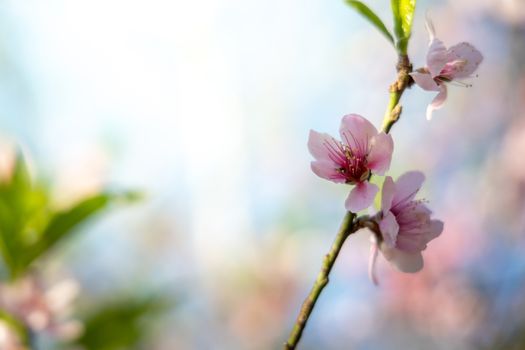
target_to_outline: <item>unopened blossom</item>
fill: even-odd
[[[79,322],[69,319],[71,311],[71,304],[78,292],[78,284],[72,280],[65,280],[58,283],[49,288],[45,288],[39,279],[33,276],[28,276],[13,283],[5,284],[0,284],[0,308],[17,319],[34,332],[40,332],[45,331],[50,333],[60,339],[71,339],[79,334],[82,330],[82,326]]]
[[[461,79],[469,78],[476,70],[483,59],[482,54],[473,46],[470,43],[464,42],[457,44],[447,49],[441,40],[435,37],[435,31],[431,22],[427,20],[427,28],[430,38],[429,48],[427,53],[426,66],[415,71],[410,74],[418,86],[427,91],[437,91],[438,93],[426,110],[426,116],[429,121],[432,116],[432,112],[442,107],[447,97],[447,88],[446,83],[455,82],[461,83]]]
[[[358,114],[351,114],[343,117],[340,128],[340,141],[329,135],[311,130],[308,143],[308,148],[315,160],[311,162],[311,167],[314,173],[323,178],[334,182],[355,185],[345,202],[346,209],[352,212],[357,212],[370,206],[378,190],[377,186],[367,181],[372,173],[382,175],[387,171],[390,165],[393,149],[393,141],[391,136],[383,132],[379,133],[375,127],[367,120]]]
[[[440,235],[443,230],[443,221],[431,220],[431,212],[422,201],[414,199],[425,178],[421,172],[413,171],[401,175],[395,183],[389,175],[385,179],[382,191],[381,211],[377,214],[377,220],[381,236],[379,240],[373,239],[371,251],[370,270],[370,277],[376,284],[375,265],[378,251],[400,271],[410,273],[418,272],[423,266],[422,252],[430,241]]]

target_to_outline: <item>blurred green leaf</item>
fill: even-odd
[[[13,172],[11,176],[10,182],[12,183],[13,187],[17,188],[20,190],[29,191],[31,187],[31,181],[28,169],[21,153],[18,151],[16,158]]]
[[[7,269],[12,276],[13,272],[18,270],[20,266],[19,255],[24,250],[26,241],[36,238],[35,235],[47,222],[47,215],[48,197],[45,189],[32,183],[26,164],[21,153],[18,153],[15,162],[13,170],[8,178],[0,183],[0,251]]]
[[[138,192],[127,192],[119,193],[105,192],[80,201],[67,210],[55,213],[51,217],[40,238],[36,243],[31,246],[27,247],[22,267],[26,268],[36,259],[53,247],[59,241],[73,233],[90,218],[107,208],[111,203],[118,202],[128,203],[140,200],[141,196]]]
[[[416,0],[391,0],[391,5],[393,14],[394,24],[394,32],[396,36],[397,41],[396,46],[400,54],[406,54],[409,40],[411,35],[411,31],[414,13],[416,4]]]
[[[47,187],[32,182],[22,155],[18,153],[13,171],[10,177],[5,181],[0,182],[0,251],[8,274],[11,279],[15,279],[26,271],[30,264],[54,246],[65,237],[67,237],[85,222],[96,214],[107,208],[111,203],[120,202],[128,203],[137,201],[142,198],[142,194],[135,192],[102,192],[82,200],[66,210],[56,212],[51,208],[49,191]]]
[[[68,210],[54,214],[51,218],[47,226],[43,231],[38,241],[27,250],[24,255],[24,267],[28,266],[29,264],[53,246],[60,240],[72,232],[79,226],[92,216],[96,214],[106,207],[112,199],[112,195],[103,193],[81,201]]]
[[[152,321],[159,317],[169,309],[170,304],[166,298],[162,297],[158,297],[120,296],[109,301],[98,303],[96,309],[91,311],[83,320],[84,326],[84,331],[82,336],[75,342],[87,350],[110,350],[133,349],[139,348],[141,344],[149,335],[151,331]]]
[[[370,8],[360,1],[346,0],[346,2],[349,6],[353,8],[364,17],[373,25],[394,45],[394,39],[392,35],[386,27],[382,21]]]

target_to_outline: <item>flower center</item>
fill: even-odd
[[[458,59],[447,63],[442,70],[439,75],[436,79],[443,82],[451,82],[456,74],[463,71],[465,68],[468,62],[467,60],[460,60]]]
[[[350,184],[354,184],[365,181],[370,175],[370,171],[367,166],[367,159],[366,155],[359,155],[353,152],[348,146],[344,146],[345,148],[345,164],[336,170],[345,177],[346,183]]]
[[[351,138],[355,143],[350,143],[350,140],[346,134],[343,135],[346,140],[346,143],[341,142],[333,138],[331,141],[325,141],[324,146],[327,148],[330,159],[335,162],[338,166],[336,169],[338,179],[344,179],[346,184],[355,184],[361,182],[366,181],[370,175],[370,170],[368,167],[368,160],[367,160],[369,148],[368,144],[360,144],[352,135]],[[354,144],[354,147],[349,145]]]

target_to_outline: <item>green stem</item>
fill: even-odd
[[[300,339],[307,322],[314,307],[322,291],[329,281],[329,275],[340,251],[347,237],[358,229],[357,225],[355,225],[354,220],[356,216],[355,213],[347,212],[344,218],[338,233],[329,252],[324,257],[321,269],[309,294],[303,303],[299,314],[295,323],[292,331],[287,341],[284,346],[285,350],[295,349]]]

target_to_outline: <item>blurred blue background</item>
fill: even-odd
[[[306,141],[310,129],[336,134],[342,115],[357,112],[379,126],[386,106],[389,85],[395,78],[395,52],[377,31],[341,1],[272,1],[208,0],[196,1],[11,1],[0,5],[0,136],[3,144],[20,144],[36,176],[50,181],[58,207],[103,187],[139,188],[148,195],[143,203],[106,214],[48,258],[46,269],[74,276],[81,285],[80,299],[110,296],[116,290],[161,290],[176,300],[168,315],[142,347],[150,349],[279,349],[287,334],[343,216],[347,188],[319,179],[310,170]],[[360,232],[347,242],[303,337],[301,349],[524,349],[525,268],[525,4],[519,0],[419,1],[408,54],[416,68],[424,65],[428,39],[424,26],[425,13],[432,17],[438,36],[449,46],[467,40],[482,52],[485,58],[470,88],[451,87],[446,105],[427,123],[423,112],[434,95],[414,87],[403,95],[403,118],[393,128],[395,151],[390,174],[395,177],[407,170],[420,169],[428,176],[423,194],[436,216],[445,222],[445,232],[425,250],[426,268],[418,275],[402,275],[380,260],[379,273],[382,284],[378,289],[367,279],[368,232]],[[391,26],[389,1],[367,2]]]

